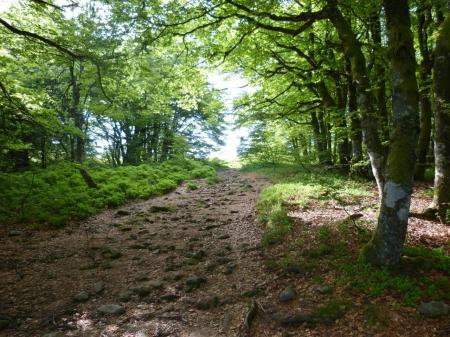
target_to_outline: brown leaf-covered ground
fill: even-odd
[[[314,226],[336,222],[348,216],[348,211],[331,204],[305,209],[293,209],[291,216],[296,219],[296,224],[284,243],[267,249],[260,246],[262,228],[255,220],[255,206],[260,191],[269,181],[263,177],[224,169],[219,175],[222,180],[213,186],[199,180],[198,189],[192,190],[185,184],[165,196],[131,203],[116,210],[108,210],[80,224],[74,224],[59,230],[0,229],[0,320],[8,323],[10,328],[0,331],[0,336],[16,337],[46,336],[115,336],[137,337],[178,336],[182,337],[249,336],[448,336],[450,332],[448,319],[426,320],[419,317],[415,308],[390,305],[396,301],[387,295],[381,298],[371,298],[335,284],[336,269],[319,265],[313,270],[283,270],[270,268],[269,261],[285,255],[295,248],[292,243],[299,238],[310,242]],[[294,327],[283,327],[273,318],[276,313],[312,310],[334,298],[345,298],[346,311],[341,317],[327,324],[305,324]],[[424,242],[431,246],[440,245],[448,239],[448,226],[413,217],[408,240]],[[278,303],[278,294],[289,284],[296,290],[296,298],[287,304]],[[97,309],[104,304],[119,304],[125,312],[115,315],[101,314]],[[317,293],[318,284],[334,284],[329,293]],[[418,209],[428,201],[425,197],[415,199],[413,209]],[[367,312],[371,307],[377,316],[377,325],[368,319]],[[254,320],[249,317],[249,303],[254,299]],[[365,217],[375,217],[375,211],[361,210]],[[365,200],[369,204],[375,200]]]

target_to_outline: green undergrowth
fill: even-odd
[[[313,280],[322,278],[324,270],[333,273],[333,285],[347,289],[350,294],[361,293],[370,298],[378,298],[389,295],[401,305],[414,306],[422,301],[437,300],[450,301],[450,258],[447,252],[449,247],[444,247],[439,249],[422,246],[408,246],[404,248],[401,261],[397,266],[380,268],[367,264],[359,258],[361,249],[371,239],[374,223],[357,218],[348,217],[343,220],[337,219],[328,223],[305,224],[300,222],[295,225],[288,212],[300,209],[304,212],[325,206],[330,202],[344,205],[359,204],[365,198],[373,196],[371,185],[364,181],[352,181],[336,173],[328,171],[321,171],[311,167],[305,168],[296,168],[289,165],[263,166],[244,167],[244,170],[259,172],[271,178],[273,184],[262,191],[257,207],[259,220],[267,226],[262,239],[263,246],[268,250],[274,248],[278,253],[281,246],[273,246],[282,243],[284,253],[282,257],[266,260],[267,270],[301,273],[308,273],[308,277]],[[369,314],[377,314],[369,310]]]
[[[135,166],[125,166],[114,168],[102,166],[95,166],[88,168],[89,173],[97,184],[99,188],[88,188],[76,165],[64,164],[53,166],[46,169],[38,169],[21,173],[0,173],[0,223],[23,223],[33,225],[44,224],[54,226],[60,226],[71,220],[83,219],[102,209],[116,207],[131,199],[145,198],[162,194],[175,188],[181,181],[199,178],[207,178],[214,179],[216,173],[213,167],[204,162],[189,160],[175,160],[162,163],[152,163]]]
[[[358,203],[364,198],[372,195],[369,184],[364,181],[354,181],[336,172],[319,170],[319,168],[292,165],[290,164],[268,165],[256,165],[254,164],[242,167],[242,171],[251,171],[260,173],[268,177],[272,180],[273,184],[262,191],[257,206],[258,216],[258,220],[262,223],[266,224],[267,229],[263,238],[263,244],[268,245],[280,242],[289,231],[292,225],[292,219],[289,218],[288,213],[291,208],[308,208],[312,203],[319,202],[326,202],[333,200],[346,205]]]

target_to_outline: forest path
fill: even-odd
[[[51,231],[20,231],[1,234],[0,319],[9,320],[14,327],[0,332],[0,336],[47,336],[85,336],[189,336],[193,337],[240,336],[245,328],[244,320],[248,311],[249,297],[265,287],[271,276],[265,273],[264,260],[259,247],[262,231],[255,221],[255,207],[260,189],[269,182],[265,178],[252,174],[244,174],[231,170],[219,171],[220,182],[213,185],[198,180],[198,189],[192,190],[184,183],[174,191],[161,197],[131,203],[116,210],[108,210],[79,225],[68,226],[64,229]]]

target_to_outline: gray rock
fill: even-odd
[[[450,308],[446,303],[442,302],[434,301],[429,302],[421,303],[419,307],[418,308],[419,313],[425,317],[428,318],[434,318],[446,315],[450,314],[449,313]]]
[[[11,237],[18,236],[22,235],[22,232],[18,230],[13,230],[9,231],[8,235]]]
[[[95,283],[94,282],[93,289],[94,293],[99,294],[105,289],[105,283],[103,281],[99,281]]]
[[[161,299],[168,302],[172,302],[178,299],[180,297],[176,294],[170,293],[166,294],[165,294],[161,296]]]
[[[133,293],[131,291],[127,290],[120,292],[118,295],[119,300],[122,302],[126,302],[130,301],[131,298]]]
[[[312,323],[316,322],[314,316],[310,313],[306,312],[286,313],[282,313],[278,312],[273,315],[273,319],[278,322],[281,326],[293,327],[298,326],[304,323]]]
[[[278,299],[280,303],[283,303],[288,302],[294,299],[296,295],[296,291],[295,290],[292,286],[288,286],[281,292]]]
[[[157,289],[162,289],[164,285],[162,281],[160,280],[153,280],[148,282],[147,281],[147,285],[152,288]]]
[[[89,300],[89,295],[86,291],[82,291],[80,292],[74,296],[74,300],[77,302],[85,302]]]
[[[140,276],[136,277],[136,281],[141,282],[150,280],[149,279],[149,277],[148,276],[144,274],[145,275],[138,275]]]
[[[321,294],[327,294],[331,292],[332,291],[332,287],[328,285],[324,284],[326,285],[319,285],[315,287],[315,291]]]
[[[186,285],[191,289],[195,289],[199,287],[200,287],[201,284],[206,283],[206,278],[202,276],[190,276],[186,281]]]
[[[51,332],[44,335],[41,337],[64,337],[64,333],[63,332],[59,332],[60,331],[56,332]]]
[[[131,289],[132,291],[140,297],[144,297],[150,294],[151,290],[151,287],[147,285],[143,285],[141,286],[135,287]]]
[[[121,216],[126,216],[132,214],[129,211],[125,210],[119,210],[116,212],[116,216],[120,217]]]
[[[230,263],[232,260],[230,258],[223,256],[223,257],[221,256],[216,259],[217,264],[221,265],[224,264]]]
[[[151,213],[168,212],[172,211],[173,210],[170,206],[158,205],[152,205],[149,210]]]
[[[213,308],[218,307],[220,303],[220,300],[218,296],[209,296],[207,297],[206,297],[198,299],[194,305],[195,307],[196,308],[200,310],[207,310]]]
[[[290,273],[299,274],[301,274],[303,271],[301,267],[296,263],[288,263],[287,268],[286,266],[286,271]]]
[[[118,315],[122,314],[126,311],[125,310],[121,305],[115,304],[104,304],[106,305],[101,305],[101,306],[97,308],[97,311],[103,314]]]

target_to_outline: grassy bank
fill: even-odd
[[[32,225],[45,224],[53,226],[60,226],[71,220],[83,219],[102,209],[119,206],[129,199],[145,198],[161,194],[175,188],[181,181],[203,177],[212,179],[216,176],[215,169],[211,166],[202,162],[190,160],[179,160],[160,163],[144,164],[137,166],[128,166],[113,168],[109,167],[95,166],[88,169],[89,173],[97,184],[98,188],[88,188],[76,165],[68,164],[55,166],[44,169],[38,169],[21,173],[0,173],[0,223],[23,223]]]
[[[337,172],[311,167],[301,167],[290,165],[255,165],[243,167],[244,171],[258,172],[271,178],[273,184],[262,191],[257,207],[259,221],[265,225],[265,231],[261,242],[268,255],[275,257],[266,261],[269,270],[285,272],[300,270],[307,273],[309,279],[316,283],[326,283],[340,296],[355,300],[355,296],[371,299],[386,299],[390,305],[401,305],[414,306],[422,301],[433,300],[450,301],[450,259],[448,254],[449,244],[437,247],[437,242],[425,245],[416,240],[404,248],[402,261],[398,266],[390,268],[376,268],[359,260],[359,251],[370,239],[376,223],[378,201],[373,183],[364,180],[360,181],[351,180]],[[425,191],[418,191],[417,196],[423,197]]]

